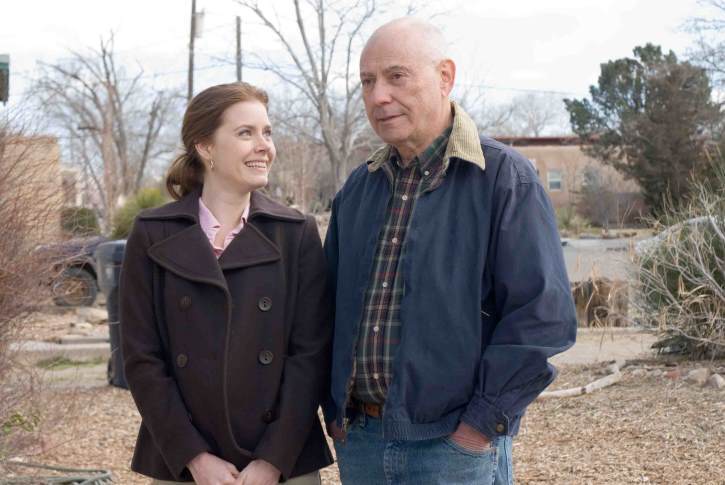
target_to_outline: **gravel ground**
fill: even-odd
[[[628,367],[622,380],[614,386],[580,397],[538,401],[531,406],[514,445],[514,464],[517,483],[606,484],[654,483],[671,484],[725,484],[722,466],[725,461],[725,392],[697,386],[680,379],[674,381],[654,374],[667,369],[661,362],[652,361],[638,371]],[[79,387],[66,380],[56,378],[47,390],[50,404],[49,415],[61,414],[66,417],[44,436],[36,455],[29,457],[30,461],[81,468],[111,469],[119,484],[147,484],[148,480],[129,471],[128,466],[132,454],[139,417],[128,392],[103,385],[100,378],[96,387]],[[551,388],[564,388],[582,385],[602,375],[602,366],[567,366]],[[323,470],[323,484],[339,483],[335,466]],[[84,381],[94,372],[103,373],[103,365],[82,371]],[[722,372],[725,368],[725,362],[707,363],[709,368]],[[695,365],[682,363],[678,368],[684,373]],[[0,476],[7,476],[9,470],[0,469]]]

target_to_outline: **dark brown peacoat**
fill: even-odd
[[[248,221],[217,261],[198,221],[198,191],[170,204],[140,213],[127,242],[120,283],[120,320],[126,378],[142,419],[132,464],[132,470],[162,480],[191,481],[186,464],[199,453],[207,450],[242,469],[251,459],[262,458],[280,469],[284,479],[308,473],[333,463],[317,414],[319,402],[328,385],[332,324],[322,247],[314,219],[275,202],[261,193],[252,192]]]

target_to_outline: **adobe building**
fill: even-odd
[[[57,138],[49,136],[34,136],[30,137],[10,136],[4,146],[4,150],[0,150],[0,171],[3,181],[5,204],[12,209],[12,204],[18,204],[17,213],[21,213],[32,228],[27,243],[31,246],[61,239],[61,211],[65,204],[60,165],[60,151]]]
[[[504,137],[495,137],[498,141],[514,147],[533,163],[545,188],[549,195],[555,208],[575,207],[582,187],[584,168],[589,167],[596,169],[613,190],[615,197],[617,220],[621,221],[638,215],[644,212],[644,204],[638,184],[631,180],[627,180],[616,170],[585,154],[581,147],[579,138],[574,136],[524,137]]]

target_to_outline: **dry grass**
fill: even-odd
[[[629,367],[619,384],[586,396],[534,403],[530,408],[514,446],[514,463],[517,483],[606,484],[655,483],[678,484],[725,483],[721,465],[725,460],[725,392],[696,386],[680,380],[674,382],[662,377],[633,376]],[[56,389],[53,404],[64,409],[70,399],[77,403],[75,409],[53,433],[45,437],[41,453],[30,460],[75,467],[111,469],[120,484],[147,484],[148,479],[130,472],[128,467],[132,454],[139,418],[129,393],[115,388],[98,387],[87,389]],[[559,388],[584,384],[601,374],[601,367],[565,367],[554,387]],[[338,484],[335,466],[323,470],[323,484]],[[684,373],[694,365],[679,364]],[[723,370],[725,362],[709,366]]]

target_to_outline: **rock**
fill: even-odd
[[[664,373],[662,370],[656,369],[651,371],[650,370],[649,375],[652,377],[658,378],[662,376]]]
[[[74,310],[76,314],[79,319],[87,322],[92,324],[96,324],[105,323],[108,319],[108,312],[104,309],[92,307],[79,307]]]
[[[674,381],[680,379],[682,374],[680,373],[682,372],[678,369],[674,369],[666,372],[665,375],[666,378]]]
[[[643,369],[636,369],[631,372],[632,376],[637,377],[642,377],[646,375],[646,371]]]
[[[80,330],[91,330],[93,329],[93,325],[87,322],[72,322],[70,326],[75,329]]]
[[[693,383],[701,386],[705,384],[710,374],[709,369],[705,368],[697,368],[699,369],[694,369],[689,372],[685,378],[687,382]]]
[[[718,374],[712,374],[706,383],[706,386],[717,389],[721,389],[725,388],[725,378]]]

